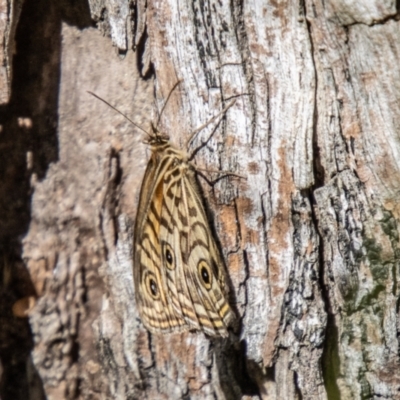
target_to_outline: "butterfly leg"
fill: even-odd
[[[222,179],[232,176],[242,179],[246,179],[245,177],[235,173],[224,171],[220,171],[203,169],[203,171],[205,171],[211,173],[216,173],[221,174],[219,177],[213,180],[210,180],[206,175],[201,172],[199,168],[196,168],[195,170],[197,174],[203,178],[211,187],[216,184],[216,183]]]

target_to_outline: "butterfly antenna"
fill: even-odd
[[[153,136],[145,130],[140,126],[133,121],[127,116],[115,107],[105,100],[100,97],[94,93],[90,91],[86,91],[93,96],[103,102],[114,110],[121,115],[136,127],[144,132],[150,137]]]
[[[212,123],[217,119],[225,114],[228,110],[231,107],[235,104],[236,100],[233,100],[220,112],[214,116],[204,124],[202,125],[192,132],[186,142],[186,148],[188,147],[196,135],[202,130]],[[211,134],[210,137],[212,136]]]
[[[178,80],[170,91],[170,92],[162,108],[158,118],[157,122],[155,126],[156,131],[161,119],[162,115],[171,96],[174,91],[177,87],[182,81],[183,80]]]

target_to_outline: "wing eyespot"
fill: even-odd
[[[208,290],[210,290],[212,286],[212,282],[213,276],[212,272],[208,264],[203,260],[201,260],[198,264],[198,271],[200,278],[200,280],[204,287]]]
[[[162,248],[163,249],[162,251],[163,255],[164,263],[168,269],[173,270],[175,269],[175,257],[174,252],[171,246],[167,243],[163,243]]]
[[[155,277],[153,273],[147,272],[144,280],[146,289],[148,294],[155,300],[159,300],[160,296],[160,293],[156,278]]]

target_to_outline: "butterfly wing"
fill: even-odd
[[[188,245],[189,249],[187,263],[195,273],[195,276],[198,282],[198,291],[199,295],[202,300],[204,308],[208,313],[215,332],[222,336],[227,336],[227,329],[234,318],[234,315],[227,300],[227,294],[226,279],[223,262],[218,248],[215,241],[205,212],[197,182],[193,174],[188,174],[186,177],[187,199],[187,208],[190,227]],[[196,265],[197,269],[192,268]]]
[[[185,319],[177,314],[167,296],[166,275],[161,261],[160,224],[161,211],[163,200],[163,188],[164,182],[163,178],[167,165],[160,162],[159,155],[154,151],[148,164],[141,189],[134,235],[134,276],[136,300],[143,323],[148,330],[155,333],[162,331],[166,332],[177,331],[188,329]]]
[[[228,336],[227,328],[234,315],[225,297],[225,278],[222,260],[210,229],[194,175],[182,153],[168,144],[154,150],[147,167],[141,190],[135,228],[134,259],[134,274],[136,298],[143,323],[152,333],[187,330],[202,330],[210,336]]]
[[[164,179],[165,183],[161,213],[160,241],[161,247],[161,260],[165,270],[168,295],[177,316],[184,319],[191,329],[202,330],[210,336],[227,336],[227,327],[233,318],[233,314],[225,297],[225,278],[222,261],[217,247],[212,235],[200,196],[197,183],[193,173],[185,161],[166,171]]]

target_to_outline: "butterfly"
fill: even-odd
[[[179,150],[171,144],[168,136],[159,132],[153,125],[152,134],[145,131],[149,138],[145,141],[152,151],[142,182],[134,230],[133,269],[136,302],[143,325],[152,333],[164,333],[188,331],[202,331],[210,337],[228,337],[228,327],[235,317],[227,299],[227,287],[223,261],[209,224],[196,178],[196,170],[186,152]],[[222,111],[190,135],[188,142],[202,129],[223,114],[235,103],[233,101]],[[140,129],[144,130],[111,105],[90,91],[89,93],[106,103]],[[179,82],[171,90],[160,114],[157,125],[167,102]]]
[[[159,132],[153,126],[153,133],[148,136],[147,143],[152,151],[142,183],[134,232],[134,276],[136,300],[143,325],[152,333],[162,333],[192,330],[202,331],[211,337],[218,336],[227,337],[229,324],[235,317],[226,297],[227,293],[225,273],[221,255],[212,234],[195,174],[195,168],[189,161],[188,155],[171,144],[168,136]]]

